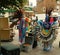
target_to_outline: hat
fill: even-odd
[[[51,15],[51,17],[58,17],[58,13],[57,12],[53,12]]]
[[[59,17],[56,15],[51,15],[51,17]]]

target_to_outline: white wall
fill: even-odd
[[[38,20],[45,20],[45,14],[36,14],[34,15],[38,16]]]

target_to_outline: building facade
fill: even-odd
[[[56,7],[59,13],[60,11],[60,0],[57,1],[57,6]]]
[[[56,0],[37,0],[37,5],[35,10],[36,10],[38,14],[43,13],[47,12],[46,11],[46,8],[50,9],[51,8],[55,8],[56,6]]]
[[[28,1],[24,8],[25,10],[25,16],[29,18],[31,18],[31,17],[34,13],[33,9],[30,5],[29,7],[29,0]]]

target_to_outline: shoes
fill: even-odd
[[[46,51],[50,51],[51,47],[50,45],[48,48],[45,48],[42,50]]]

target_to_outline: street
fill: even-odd
[[[54,27],[57,27],[58,25],[60,26],[60,0],[0,0],[0,48],[1,52],[0,50],[0,55],[2,54],[3,55],[60,55],[60,27],[57,28]],[[28,51],[22,51],[22,49],[26,50]],[[28,37],[30,38],[25,38]],[[35,46],[36,48],[33,47]],[[57,29],[57,30],[54,30],[56,29]],[[57,31],[58,30],[58,34]],[[26,47],[27,46],[29,47]],[[32,51],[29,51],[30,50]]]
[[[60,50],[59,46],[60,36],[59,37],[60,33],[60,29],[58,29],[58,33],[57,38],[54,42],[53,45],[53,49],[52,47],[51,51],[45,52],[39,47],[38,47],[35,49],[34,49],[30,52],[29,53],[21,52],[21,55],[60,55]]]
[[[59,27],[58,32],[57,39],[54,41],[53,46],[51,50],[52,51],[44,52],[40,46],[34,49],[31,50],[33,51],[27,52],[29,53],[25,52],[21,52],[20,55],[60,55],[60,50],[59,46],[60,36],[59,37],[60,33],[60,29]],[[17,40],[19,40],[18,34],[18,30],[15,30],[14,28],[15,35],[14,40],[11,42],[4,42],[1,44],[5,44],[12,43],[18,45],[21,43]]]

